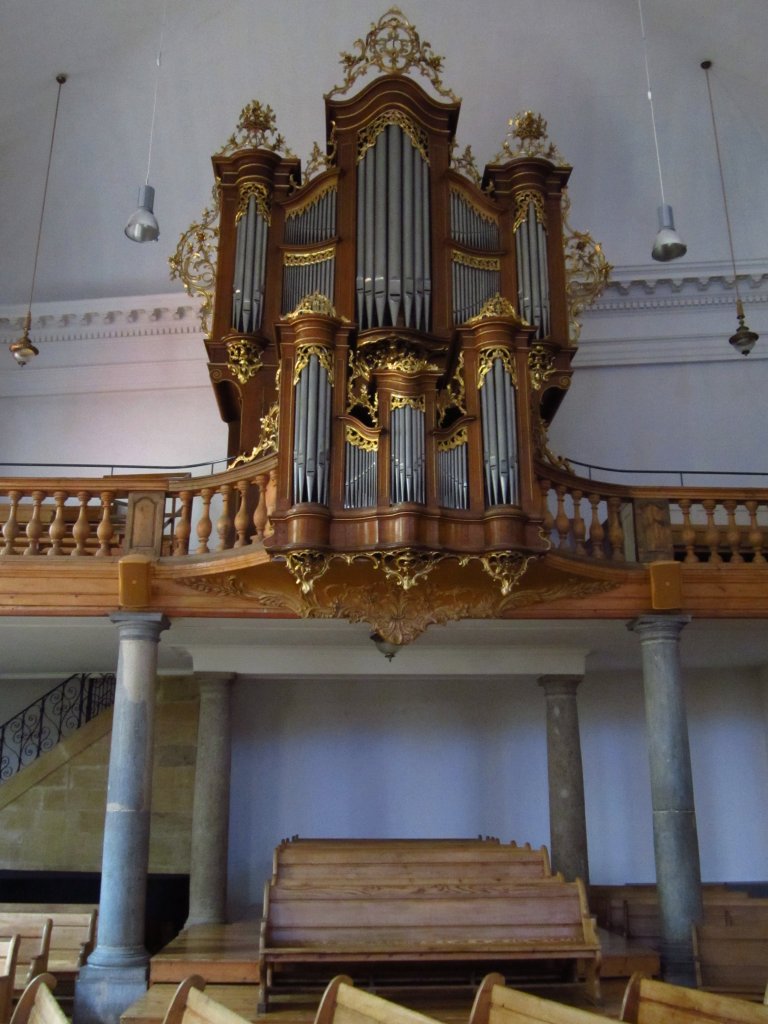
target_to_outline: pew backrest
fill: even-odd
[[[693,925],[693,945],[697,983],[702,988],[759,998],[764,991],[768,972],[768,922],[760,924],[734,924],[723,926]]]
[[[7,938],[0,938],[0,1024],[6,1024],[10,1017],[13,1000],[14,986],[19,940],[17,934]]]
[[[600,1024],[606,1020],[602,1015],[544,998],[506,986],[503,974],[493,973],[485,976],[477,992],[470,1015],[469,1024]]]
[[[14,989],[19,994],[34,977],[47,971],[52,929],[52,921],[50,917],[36,917],[32,919],[19,915],[0,913],[0,936],[6,939],[14,935],[18,937]]]
[[[355,988],[350,977],[340,975],[332,979],[325,990],[316,1014],[314,1024],[384,1024],[436,1024],[434,1019],[369,992]]]
[[[667,983],[649,978],[637,972],[630,979],[624,994],[619,1019],[630,1024],[768,1024],[768,1006],[735,997]]]
[[[20,997],[11,1017],[11,1024],[68,1024],[68,1019],[50,990],[56,987],[56,980],[54,976],[48,973],[43,973],[32,979]]]
[[[90,904],[17,904],[2,903],[0,907],[0,934],[7,928],[38,927],[47,920],[52,921],[46,965],[41,968],[53,974],[60,980],[75,978],[95,946],[97,926],[97,907]]]
[[[203,991],[206,983],[200,975],[191,975],[182,981],[176,989],[163,1020],[163,1024],[250,1024],[244,1018],[227,1007],[211,998]]]

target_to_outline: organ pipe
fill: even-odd
[[[251,195],[244,210],[237,223],[234,279],[233,284],[232,325],[237,332],[252,333],[260,330],[263,310],[267,239],[269,225],[256,196]]]
[[[484,472],[486,504],[490,506],[518,503],[516,415],[515,391],[511,377],[501,357],[492,358],[490,366],[482,381],[480,388]]]
[[[306,358],[298,373],[295,390],[293,473],[294,502],[298,504],[308,502],[327,504],[330,452],[331,384],[327,367],[319,354],[312,352]]]
[[[423,405],[413,400],[396,398],[391,413],[390,429],[391,433],[391,504],[406,502],[423,504],[425,500],[425,486],[424,413]]]
[[[377,477],[378,453],[376,444],[365,439],[355,430],[347,428],[345,451],[345,463],[344,508],[362,508],[375,506],[377,502]]]
[[[335,274],[335,249],[331,247],[314,253],[297,253],[289,252],[284,255],[282,309],[283,316],[292,312],[304,297],[318,292],[332,301],[334,296]]]
[[[468,449],[466,429],[462,429],[455,437],[438,444],[438,460],[439,498],[441,507],[452,509],[465,509],[469,507],[468,481]]]
[[[420,330],[429,330],[431,311],[431,260],[429,190],[429,167],[424,155],[399,124],[387,124],[361,156],[357,166],[357,246],[356,289],[358,321],[362,329],[400,324]]]
[[[538,338],[548,337],[550,330],[549,272],[548,268],[546,231],[539,211],[535,202],[529,201],[525,215],[516,228],[515,235],[518,275],[518,301],[520,314],[527,322],[536,326]]]

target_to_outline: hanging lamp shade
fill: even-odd
[[[664,262],[681,257],[687,252],[687,247],[675,228],[672,206],[668,204],[663,204],[658,207],[659,230],[654,241],[651,255],[654,260]]]
[[[153,187],[147,184],[139,188],[138,197],[138,207],[127,223],[124,230],[126,236],[136,242],[156,241],[159,236],[159,226],[153,210],[155,193]]]

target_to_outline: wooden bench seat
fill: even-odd
[[[26,928],[40,928],[46,920],[51,922],[49,944],[45,964],[37,964],[38,970],[44,970],[54,975],[58,982],[72,983],[77,977],[80,969],[95,946],[97,923],[97,907],[90,904],[48,904],[2,903],[0,907],[0,935]]]
[[[415,964],[491,965],[501,962],[534,965],[538,972],[544,967],[571,980],[584,975],[591,998],[599,1000],[600,943],[588,910],[583,883],[554,878],[508,884],[371,885],[363,883],[313,886],[274,882],[267,883],[259,955],[260,979],[260,1008],[266,1011],[276,969],[283,982],[295,965],[322,964],[327,970],[363,963],[375,975],[374,965]]]
[[[355,988],[350,978],[346,976],[337,976],[331,980],[324,993],[316,1014],[314,1024],[436,1024],[434,1019],[371,993]]]
[[[491,973],[484,978],[477,992],[470,1015],[469,1024],[600,1024],[606,1020],[602,1015],[544,998],[506,986],[504,976],[498,973]]]
[[[51,974],[46,973],[35,976],[27,986],[18,1001],[11,1018],[11,1024],[69,1024],[68,1018],[53,995],[51,990],[56,986],[56,979]]]
[[[768,980],[768,922],[755,925],[734,924],[725,926],[693,925],[693,942],[697,982],[700,988],[758,999],[763,998]]]
[[[728,996],[670,984],[648,978],[638,973],[631,977],[626,989],[620,1013],[620,1020],[634,1024],[768,1024],[768,1006]]]
[[[14,986],[19,940],[17,934],[7,938],[0,938],[0,1024],[6,1024],[10,1017],[13,1003]]]
[[[52,930],[52,921],[50,917],[35,916],[31,918],[16,914],[0,913],[0,937],[7,940],[15,935],[18,939],[13,988],[14,994],[19,995],[34,977],[47,971]]]
[[[174,994],[163,1020],[163,1024],[247,1024],[245,1018],[207,996],[203,990],[205,986],[205,980],[198,975],[191,975],[180,983]]]

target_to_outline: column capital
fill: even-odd
[[[684,627],[692,620],[690,615],[661,614],[655,615],[650,614],[637,617],[626,624],[627,628],[640,636],[641,642],[649,640],[677,640]]]
[[[564,696],[575,695],[577,688],[583,679],[582,675],[551,674],[538,677],[538,684],[544,689],[546,697],[553,696]]]
[[[141,612],[119,611],[109,614],[110,621],[118,627],[121,639],[142,639],[158,641],[161,632],[171,627],[171,621],[161,612]]]

